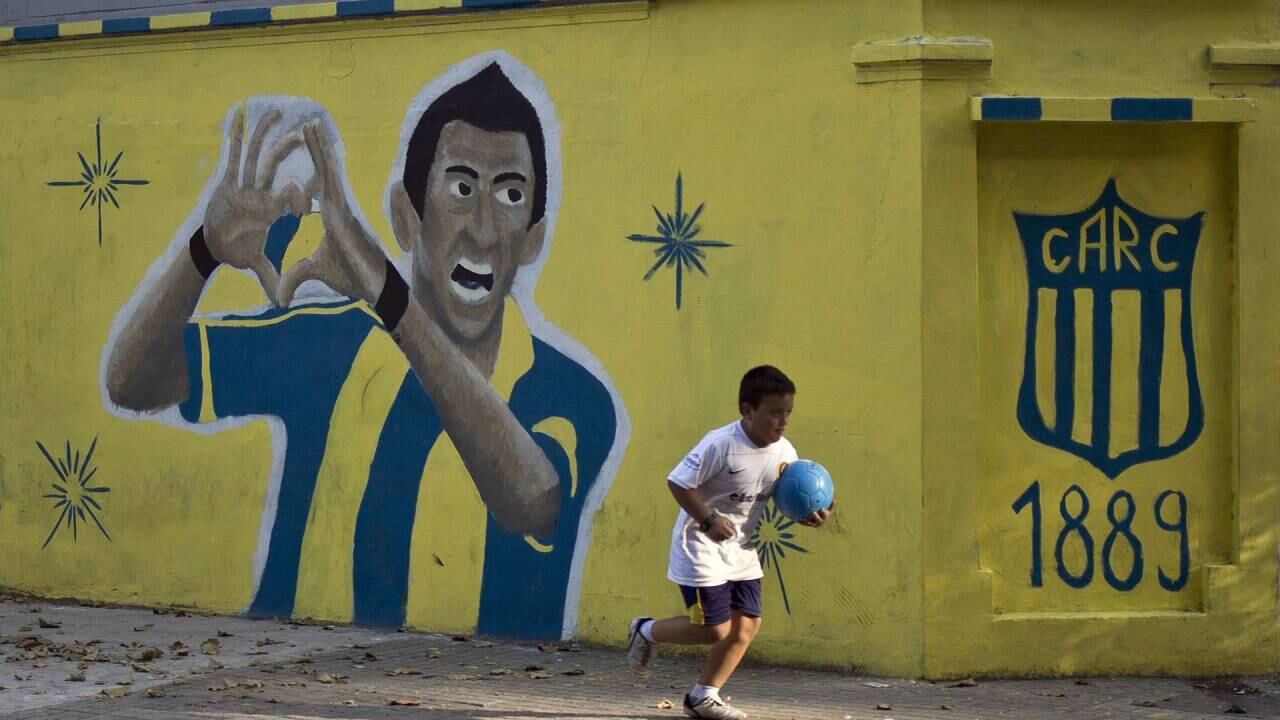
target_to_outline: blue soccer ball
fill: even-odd
[[[803,520],[820,510],[829,508],[832,504],[834,493],[833,481],[828,471],[820,464],[807,460],[799,460],[786,466],[776,484],[773,495],[774,504],[787,518],[794,520]]]

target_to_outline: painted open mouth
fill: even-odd
[[[464,257],[455,266],[450,276],[452,290],[459,298],[468,303],[478,303],[488,296],[492,292],[494,280],[492,268],[489,264],[470,260]]]

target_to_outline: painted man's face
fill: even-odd
[[[530,228],[535,182],[531,152],[527,138],[520,132],[488,132],[462,121],[452,121],[443,127],[428,178],[420,230],[413,246],[415,287],[426,294],[420,298],[448,334],[460,342],[475,341],[496,327],[518,268],[536,258],[542,242],[542,223]]]

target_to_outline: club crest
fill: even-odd
[[[1094,203],[1080,212],[1060,215],[1013,214],[1024,251],[1029,284],[1024,365],[1017,406],[1018,423],[1031,439],[1082,457],[1112,480],[1134,464],[1171,457],[1191,446],[1202,432],[1204,417],[1193,344],[1191,299],[1193,268],[1204,212],[1180,220],[1146,214],[1121,199],[1112,178]],[[1136,333],[1136,361],[1112,356],[1118,333]],[[1176,408],[1161,406],[1170,397],[1177,399]]]

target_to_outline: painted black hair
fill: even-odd
[[[402,181],[411,202],[421,218],[423,212],[427,180],[442,130],[449,122],[460,120],[488,132],[520,132],[527,138],[534,166],[534,193],[530,227],[543,218],[546,202],[546,151],[540,121],[531,103],[511,82],[496,62],[492,63],[471,78],[449,89],[432,103],[421,116],[408,144]]]
[[[739,405],[746,403],[753,408],[758,408],[765,396],[774,394],[781,395],[794,395],[796,391],[794,383],[779,369],[770,365],[762,365],[753,368],[746,372],[741,381],[739,392]]]

